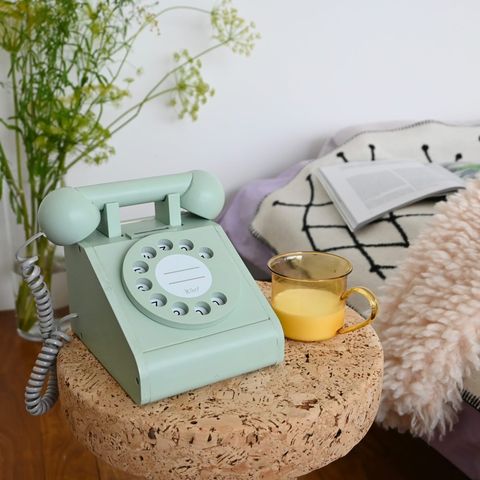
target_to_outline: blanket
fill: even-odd
[[[382,290],[382,313],[375,327],[381,339],[385,354],[384,385],[377,421],[386,427],[395,427],[401,431],[408,430],[414,434],[430,438],[436,433],[443,435],[454,423],[463,398],[474,407],[480,407],[480,246],[480,178],[468,183],[467,189],[452,196],[447,201],[437,205],[437,213],[428,228],[423,231],[409,250],[408,256],[386,282]]]

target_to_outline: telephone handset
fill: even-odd
[[[40,206],[38,214],[40,228],[53,243],[64,245],[70,306],[75,315],[71,322],[74,332],[112,375],[136,403],[143,404],[283,361],[284,337],[279,321],[220,226],[213,221],[224,205],[224,191],[219,181],[207,172],[193,171],[188,173],[75,188],[61,188],[47,195]],[[43,379],[38,376],[26,391],[27,408],[34,414],[44,413],[52,402],[51,397],[42,401],[39,384],[47,375],[44,365]],[[120,223],[119,207],[155,202],[155,217]],[[50,325],[50,357],[69,339]],[[25,278],[33,275],[31,259],[20,258]],[[45,296],[40,296],[40,324],[45,318]],[[53,378],[55,357],[48,370]]]
[[[103,220],[119,225],[118,207],[155,202],[157,219],[164,220],[167,225],[179,226],[181,208],[205,219],[214,219],[220,212],[224,203],[224,193],[222,185],[215,177],[203,171],[193,171],[187,173],[108,183],[77,188],[69,187],[61,188],[47,195],[41,204],[38,213],[39,225],[49,239],[55,244],[65,246],[77,243],[86,238],[98,228]],[[113,234],[107,236],[117,236],[120,230],[116,229]]]

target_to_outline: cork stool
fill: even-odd
[[[116,468],[150,479],[196,479],[293,479],[322,467],[349,452],[364,436],[373,422],[379,403],[383,369],[383,356],[379,341],[371,326],[352,333],[338,336],[328,342],[310,343],[286,341],[285,363],[224,381],[144,406],[136,406],[80,341],[76,338],[62,350],[58,359],[58,375],[62,408],[75,436],[96,455]],[[346,321],[358,321],[357,314],[348,309]],[[260,284],[265,294],[269,294],[270,284]]]

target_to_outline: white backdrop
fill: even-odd
[[[79,165],[67,176],[68,184],[77,185],[171,173],[196,168],[211,170],[219,176],[229,194],[249,180],[274,174],[293,162],[315,156],[324,137],[347,125],[372,121],[434,118],[445,121],[470,122],[477,119],[480,108],[480,68],[477,63],[480,50],[480,2],[473,0],[371,0],[364,2],[353,0],[301,0],[297,1],[261,0],[234,0],[242,15],[255,21],[262,36],[251,58],[237,57],[227,50],[217,51],[204,60],[204,76],[216,89],[217,95],[201,110],[199,122],[179,121],[173,110],[164,107],[165,99],[148,105],[139,118],[118,134],[112,142],[118,153],[107,163],[99,167]],[[169,65],[172,50],[187,46],[192,53],[209,44],[209,20],[192,12],[173,12],[161,22],[161,37],[148,33],[138,43],[132,58],[132,69],[142,66],[146,72],[134,86],[133,92],[144,92]],[[13,299],[8,274],[11,270],[11,248],[7,244],[5,228],[0,228],[0,240],[3,254],[0,258],[0,309],[11,307]],[[208,7],[212,1],[198,0],[189,4]],[[138,209],[129,216],[147,213],[146,209]],[[175,3],[161,1],[162,6]]]

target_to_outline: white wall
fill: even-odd
[[[216,52],[204,61],[204,77],[216,87],[217,94],[201,112],[199,122],[178,121],[173,111],[164,108],[164,99],[148,105],[139,118],[116,136],[112,142],[118,153],[105,165],[98,167],[80,165],[68,175],[68,184],[77,185],[171,173],[196,168],[206,169],[217,173],[229,193],[249,180],[275,173],[293,162],[315,156],[324,137],[345,126],[357,123],[387,120],[432,118],[459,122],[476,120],[480,109],[480,69],[478,61],[480,50],[480,3],[474,0],[370,0],[365,2],[318,0],[281,1],[277,0],[234,0],[243,16],[255,19],[262,36],[251,58],[238,57],[225,50]],[[133,88],[137,92],[143,92],[169,65],[170,51],[187,45],[193,53],[208,44],[208,23],[205,18],[187,13],[171,13],[161,24],[162,37],[147,34],[138,42],[133,59],[134,66],[143,66],[146,72]],[[10,256],[0,256],[0,276],[10,269]],[[4,285],[0,290],[0,308],[10,307]],[[189,4],[208,6],[212,1],[198,0]]]

